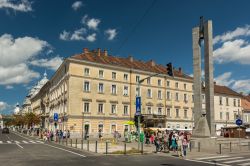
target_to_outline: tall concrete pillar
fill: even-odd
[[[214,117],[214,88],[213,71],[214,73],[213,64],[213,43],[212,26],[212,22],[213,21],[209,20],[208,21],[204,23],[204,52],[205,80],[205,88],[206,108],[206,116],[208,124],[210,130],[210,134],[211,136],[215,136],[216,135]]]
[[[200,118],[202,115],[202,98],[201,93],[202,95],[201,78],[201,49],[199,41],[200,43],[199,27],[196,27],[192,29],[193,48],[193,65],[194,81],[193,85],[194,85],[194,123],[195,128],[197,128],[197,123]]]

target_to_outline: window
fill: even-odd
[[[202,95],[202,102],[205,103],[205,95]]]
[[[104,71],[103,70],[99,70],[99,78],[103,78],[104,76]]]
[[[220,112],[220,120],[224,119],[223,118],[223,112]]]
[[[219,104],[222,105],[222,97],[220,95],[219,100]]]
[[[178,101],[179,101],[179,95],[180,94],[176,93],[176,97],[175,100]]]
[[[85,76],[89,76],[90,72],[89,68],[85,68],[84,70],[84,74]]]
[[[137,75],[136,78],[136,82],[138,83],[140,79],[140,76]]]
[[[158,81],[158,86],[162,86],[162,82],[159,78]]]
[[[123,94],[124,96],[128,96],[128,86],[124,86]]]
[[[84,112],[87,113],[90,111],[89,108],[89,103],[84,103]]]
[[[194,95],[192,95],[192,102],[194,102]]]
[[[229,100],[230,99],[226,98],[226,105],[229,106]]]
[[[187,87],[187,86],[188,85],[184,84],[184,88],[186,91]]]
[[[111,114],[115,114],[116,112],[116,105],[111,105]]]
[[[151,83],[151,78],[147,78],[147,84],[150,85]]]
[[[84,90],[85,92],[89,92],[90,90],[90,83],[87,81],[85,81],[84,84]]]
[[[103,111],[103,104],[101,103],[99,104],[98,105],[98,113],[101,113],[102,115]]]
[[[103,124],[99,124],[98,127],[98,132],[104,133],[103,132],[103,127],[104,129]]]
[[[226,120],[229,120],[229,112],[226,112]]]
[[[167,81],[167,87],[170,87],[170,81]]]
[[[104,84],[103,83],[99,83],[98,90],[99,93],[103,93],[104,91]]]
[[[194,90],[194,85],[192,85],[192,90]]]
[[[179,118],[179,109],[176,109],[176,118]]]
[[[240,107],[240,99],[238,99],[238,107]]]
[[[234,107],[236,107],[236,99],[234,99]]]
[[[158,92],[158,99],[162,99],[162,91],[160,89]]]
[[[184,110],[184,118],[187,118],[187,110]]]
[[[147,114],[152,114],[152,110],[151,107],[147,107]]]
[[[116,124],[112,124],[111,127],[111,133],[114,133],[116,130]]]
[[[234,112],[234,119],[235,121],[238,117],[238,116],[237,112]]]
[[[148,98],[152,98],[152,93],[151,89],[148,89],[147,92],[147,96]]]
[[[112,94],[116,94],[116,85],[112,85],[111,92]]]
[[[128,74],[124,74],[124,80],[127,81],[128,79]]]
[[[170,100],[171,98],[171,94],[168,90],[167,92],[167,100]]]
[[[184,94],[184,102],[188,102],[187,95],[188,94]]]
[[[179,86],[178,82],[175,83],[175,88],[178,88]]]
[[[170,108],[167,108],[167,117],[171,117],[171,112]]]
[[[160,106],[158,109],[158,115],[162,115],[162,108]]]
[[[116,106],[117,105],[113,104],[111,106],[111,114],[115,114],[116,112]]]
[[[126,104],[124,107],[124,115],[128,115],[128,106]]]
[[[116,79],[116,72],[112,72],[112,79]]]

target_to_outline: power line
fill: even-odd
[[[153,0],[153,1],[150,5],[146,10],[144,14],[142,16],[137,22],[128,34],[126,38],[122,41],[121,45],[120,45],[115,53],[115,55],[119,52],[124,45],[125,45],[129,38],[134,32],[144,19],[150,11],[154,6],[155,5],[157,0]]]

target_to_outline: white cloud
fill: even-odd
[[[70,41],[74,41],[85,40],[84,35],[86,33],[86,29],[85,28],[82,28],[78,29],[71,33],[72,32],[68,32],[64,30],[59,36],[59,37],[61,40]]]
[[[83,24],[87,24],[86,23],[88,19],[88,15],[86,13],[81,20],[82,25]]]
[[[229,86],[235,81],[231,79],[232,73],[231,72],[227,72],[225,73],[224,73],[214,78],[216,82],[216,84],[220,85]]]
[[[250,79],[241,80],[237,80],[232,78],[232,74],[231,72],[227,72],[225,73],[224,73],[215,78],[216,84],[230,87],[238,92],[242,92],[246,94],[250,93]]]
[[[55,69],[56,71],[61,64],[62,64],[63,60],[63,58],[58,56],[56,57],[55,57],[51,59],[39,59],[31,61],[30,64],[35,65],[33,66],[45,67],[55,71]]]
[[[12,0],[0,0],[0,10],[1,8],[6,9],[11,9],[15,11],[26,12],[32,11],[32,9],[31,2],[30,2],[27,0],[22,0],[17,2]]]
[[[70,38],[70,32],[68,32],[64,30],[59,36],[60,39],[63,40],[69,40]]]
[[[13,89],[14,87],[10,85],[8,85],[4,88],[9,89]]]
[[[87,23],[86,23],[89,29],[97,30],[99,23],[101,22],[100,19],[99,19],[92,18],[88,20]]]
[[[88,36],[87,36],[86,40],[90,42],[94,42],[96,39],[96,33],[94,33],[92,34]]]
[[[10,106],[5,102],[1,101],[0,102],[0,111],[4,110],[8,107]]]
[[[0,36],[0,66],[7,66],[19,64],[26,61],[31,58],[36,56],[40,53],[41,53],[43,49],[49,46],[48,43],[37,38],[27,37],[28,36],[25,37],[13,39],[13,37],[12,36],[8,34],[3,34],[5,35]]]
[[[80,1],[77,1],[72,4],[72,8],[76,11],[82,7],[83,5],[84,4]]]
[[[116,37],[117,33],[117,30],[115,29],[107,29],[105,32],[105,33],[108,37],[108,40],[112,40]]]
[[[40,74],[34,71],[30,70],[26,64],[22,63],[17,65],[6,67],[4,67],[0,66],[0,85],[4,85],[19,84],[25,83],[26,84],[28,83],[35,78],[39,78],[40,76]]]
[[[249,36],[250,34],[250,26],[248,25],[244,26],[246,27],[238,27],[233,31],[229,31],[221,35],[218,35],[214,37],[213,42],[215,44],[220,43],[218,42],[223,42],[228,41],[234,39],[238,37],[245,36]]]
[[[238,39],[233,41],[228,41],[224,43],[223,44],[220,48],[217,49],[213,52],[214,60],[219,63],[237,62],[241,64],[250,64],[250,44],[242,39]]]
[[[243,92],[245,94],[249,94],[250,92],[250,79],[245,79],[247,80],[239,80],[235,81],[232,87],[232,88],[237,90],[239,92]]]

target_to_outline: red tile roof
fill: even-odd
[[[93,51],[89,51],[84,53],[78,54],[71,56],[71,58],[79,60],[83,60],[92,62],[110,65],[117,66],[119,66],[127,68],[135,69],[152,72],[157,73],[167,74],[167,70],[166,67],[163,66],[158,64],[153,64],[153,66],[151,61],[145,62],[133,59],[134,60],[130,60],[129,56],[128,58],[117,57],[109,55],[107,56],[104,55],[104,52],[101,52],[98,57],[98,51],[94,50]],[[189,76],[178,70],[174,70],[174,76],[179,77],[180,77],[192,80],[193,78]]]
[[[229,88],[229,87],[217,85],[214,85],[214,93],[222,94],[229,95],[233,96],[242,97],[242,95]]]

